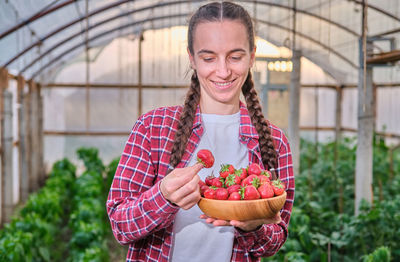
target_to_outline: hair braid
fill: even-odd
[[[246,80],[242,87],[242,91],[246,101],[247,106],[252,122],[256,129],[259,136],[259,142],[261,155],[264,166],[270,169],[277,169],[277,153],[275,149],[269,126],[269,123],[264,117],[260,103],[254,85],[252,78],[251,72],[249,72]],[[276,172],[272,172],[273,178],[276,179]]]
[[[191,78],[191,84],[189,90],[186,95],[185,103],[181,114],[178,126],[177,132],[176,132],[171,153],[170,164],[173,168],[178,165],[185,151],[188,140],[191,133],[196,110],[200,100],[200,87],[196,72],[194,72]]]

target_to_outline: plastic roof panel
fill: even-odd
[[[88,14],[96,13],[88,18],[90,47],[109,43],[113,38],[128,34],[136,34],[143,30],[167,27],[174,25],[186,25],[189,14],[205,1],[138,0],[134,1],[90,0],[57,0],[53,1],[37,0],[0,1],[0,34],[24,22],[40,12],[44,12],[58,6],[62,7],[38,18],[0,39],[0,66],[6,65],[13,74],[23,73],[26,78],[39,75],[34,72],[44,73],[51,68],[73,57],[70,53],[77,55],[85,50],[86,7],[88,3]],[[359,48],[359,38],[361,34],[362,0],[293,0],[257,1],[247,0],[245,1],[236,1],[246,8],[256,22],[256,34],[276,45],[291,47],[293,43],[293,8],[296,8],[295,47],[303,51],[303,55],[316,63],[339,82],[356,82],[358,72]],[[374,35],[400,28],[400,2],[396,0],[368,0],[368,35]],[[374,43],[376,51],[388,51],[388,41]],[[394,39],[398,46],[400,33],[394,33],[386,36]],[[20,55],[11,63],[6,63]],[[50,62],[58,57],[58,61]]]

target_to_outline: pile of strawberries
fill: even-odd
[[[233,165],[229,164],[222,164],[218,176],[210,175],[205,180],[199,182],[201,194],[204,197],[209,199],[226,200],[249,200],[271,198],[283,194],[285,190],[285,185],[280,179],[271,180],[271,172],[267,170],[262,170],[259,164],[253,163],[244,168],[235,169]],[[197,155],[197,160],[203,164],[207,168],[211,167],[214,163],[214,158],[212,154],[209,150],[203,149]]]

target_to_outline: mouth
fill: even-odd
[[[214,85],[216,88],[221,89],[226,89],[230,88],[233,84],[235,80],[235,79],[231,81],[211,81]]]

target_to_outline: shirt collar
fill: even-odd
[[[245,104],[241,101],[240,102],[240,125],[239,136],[244,139],[249,138],[253,138],[258,139],[259,137],[257,132],[255,128],[252,123],[248,110]],[[194,130],[202,126],[201,114],[200,109],[200,105],[198,105],[196,110],[195,117],[193,123],[193,128]]]

